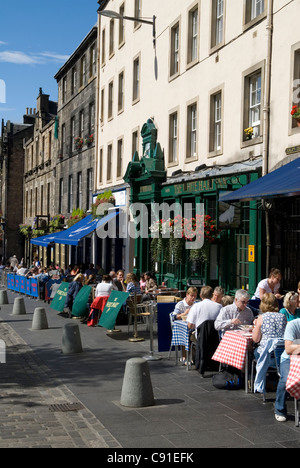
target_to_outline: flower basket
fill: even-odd
[[[75,137],[75,148],[77,149],[81,149],[83,145],[84,141],[83,138],[79,137]]]
[[[65,219],[65,218],[63,215],[59,214],[50,219],[49,226],[49,233],[57,232],[57,231],[62,229],[64,225]]]
[[[249,128],[244,129],[245,137],[246,140],[251,140],[253,136],[253,131],[254,133],[253,127],[249,127]]]
[[[107,204],[115,206],[115,199],[113,195],[111,190],[110,190],[98,195],[96,200],[92,205],[91,209],[93,218],[102,218],[102,217],[107,215],[108,210],[105,205]]]
[[[33,229],[32,232],[32,236],[33,238],[40,237],[44,235],[45,235],[46,232],[45,229]]]
[[[85,144],[88,145],[92,144],[94,140],[94,135],[92,134],[86,137],[85,138]]]
[[[295,118],[298,127],[300,127],[300,107],[296,106],[298,105],[293,105],[292,107],[291,114],[293,118],[294,120]]]
[[[78,208],[78,209],[72,211],[72,214],[68,220],[67,223],[68,228],[72,226],[87,216],[85,211],[81,209]]]
[[[19,229],[20,233],[26,237],[29,237],[31,234],[32,228],[31,230],[31,225],[21,224],[20,226],[19,224]]]

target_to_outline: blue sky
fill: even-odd
[[[1,2],[0,15],[0,120],[9,120],[16,123],[22,122],[27,107],[35,108],[40,86],[45,94],[49,94],[51,100],[57,101],[57,83],[54,77],[56,73],[85,37],[97,21],[97,10],[99,6],[97,0],[53,0],[49,2],[44,0],[16,0]]]

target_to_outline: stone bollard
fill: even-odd
[[[31,330],[39,330],[48,329],[48,323],[45,309],[43,308],[35,308],[33,317],[32,326]]]
[[[12,315],[25,315],[26,313],[26,311],[24,299],[23,297],[16,297],[14,301]]]
[[[0,290],[0,305],[2,305],[9,304],[8,299],[7,290]]]
[[[148,364],[148,362],[142,358],[132,358],[126,361],[125,371],[120,402],[122,406],[139,408],[137,407],[153,406],[155,404],[154,400],[153,391]]]
[[[64,327],[63,331],[62,344],[62,353],[65,354],[72,354],[81,353],[82,351],[82,346],[78,323],[67,323]]]

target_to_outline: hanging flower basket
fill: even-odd
[[[67,223],[68,228],[72,226],[87,216],[85,211],[79,208],[72,211],[72,214],[68,220]]]
[[[50,219],[49,226],[49,233],[51,233],[59,231],[63,229],[65,218],[63,215],[59,214]]]
[[[21,224],[20,223],[19,228],[20,233],[26,237],[29,237],[30,236],[32,231],[31,226],[32,225]]]
[[[110,190],[98,195],[95,202],[92,205],[91,209],[93,218],[101,218],[107,214],[108,210],[106,209],[105,208],[105,204],[109,204],[115,206],[115,199],[113,195],[111,190]]]

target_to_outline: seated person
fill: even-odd
[[[112,281],[113,289],[116,290],[123,292],[127,291],[126,290],[126,285],[124,279],[124,271],[122,270],[118,270],[116,274],[116,276]]]
[[[172,316],[173,320],[181,320],[185,318],[188,314],[196,299],[198,294],[198,291],[196,287],[189,287],[186,293],[186,297],[181,301],[178,302],[175,307],[174,311],[172,312]]]
[[[254,316],[252,310],[247,306],[250,296],[246,290],[241,289],[236,291],[235,296],[234,303],[221,308],[220,312],[215,321],[215,329],[223,334],[225,331],[238,329],[240,325],[249,325],[253,324]]]
[[[216,302],[220,304],[222,304],[222,299],[224,296],[224,289],[220,286],[216,286],[213,292],[212,301]]]
[[[97,270],[94,268],[94,264],[90,263],[89,266],[89,268],[84,272],[85,276],[95,275],[97,274]]]
[[[141,292],[139,282],[135,274],[133,273],[128,273],[126,276],[126,292],[129,292],[131,296],[132,295],[137,294],[141,294]]]
[[[110,296],[112,289],[113,291],[113,286],[111,282],[111,277],[108,275],[103,275],[102,280],[102,282],[97,285],[95,293],[95,297],[104,296]]]
[[[197,329],[204,321],[209,320],[215,320],[219,314],[222,307],[222,305],[212,300],[213,294],[213,289],[209,286],[204,286],[201,288],[200,295],[201,301],[193,305],[187,316],[188,328],[191,330],[195,330],[195,334],[191,334],[191,341],[197,341]]]
[[[295,319],[300,318],[300,308],[298,304],[299,302],[299,297],[298,293],[296,293],[292,291],[293,292],[289,292],[285,295],[283,303],[283,308],[279,310],[281,314],[284,314],[287,319],[287,321],[290,321]]]
[[[157,282],[155,277],[148,271],[149,272],[145,272],[144,277],[146,281],[145,287],[145,291],[146,293],[151,292],[156,289],[157,289]]]
[[[289,321],[286,327],[284,336],[285,344],[285,351],[281,354],[280,371],[280,379],[278,383],[276,395],[275,408],[275,417],[278,422],[285,422],[287,419],[287,412],[286,401],[287,395],[286,388],[286,384],[290,368],[290,355],[300,355],[300,319]]]

